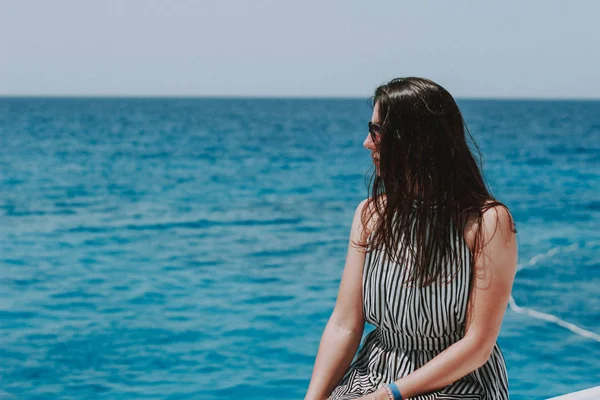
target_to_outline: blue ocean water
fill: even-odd
[[[334,304],[346,252],[351,221],[356,205],[367,196],[366,180],[372,169],[368,153],[362,146],[371,110],[366,100],[287,99],[48,99],[0,98],[0,264],[2,269],[0,291],[0,394],[21,399],[74,398],[217,399],[242,397],[248,399],[302,398],[308,385],[320,337]],[[557,316],[584,329],[600,334],[600,102],[556,101],[460,101],[460,106],[483,154],[486,174],[494,195],[510,207],[517,224],[519,240],[519,269],[512,294],[518,305]],[[600,343],[557,325],[508,308],[498,341],[507,360],[511,399],[540,399],[600,384]]]

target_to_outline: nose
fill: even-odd
[[[366,149],[371,150],[375,150],[375,145],[373,141],[370,133],[367,133],[367,135],[363,143],[363,147]]]

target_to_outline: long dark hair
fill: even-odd
[[[378,87],[374,92],[373,105],[377,104],[382,130],[377,145],[379,153],[379,176],[375,170],[371,179],[369,201],[362,214],[363,226],[373,226],[370,236],[360,243],[367,252],[383,248],[387,257],[400,265],[414,265],[407,280],[426,287],[437,281],[451,262],[463,269],[465,257],[472,267],[483,239],[483,229],[477,229],[474,241],[474,250],[466,257],[459,251],[465,243],[464,233],[469,216],[481,228],[484,211],[496,206],[507,207],[492,196],[481,171],[481,152],[466,126],[459,108],[450,93],[431,80],[413,77],[395,79]],[[467,133],[479,159],[477,163],[467,142]],[[515,233],[514,221],[510,218]]]

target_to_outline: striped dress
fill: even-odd
[[[363,310],[366,321],[376,327],[365,338],[350,367],[328,399],[332,400],[353,399],[366,395],[387,384],[409,374],[425,364],[463,336],[466,318],[468,295],[471,278],[470,267],[462,268],[449,284],[437,283],[425,288],[412,284],[400,284],[407,278],[408,268],[402,268],[397,264],[389,261],[382,250],[367,253],[363,269]],[[508,399],[508,381],[505,360],[497,342],[488,360],[484,365],[455,382],[441,389],[411,398],[420,400],[439,399],[464,399],[497,400]],[[454,242],[468,265],[469,248],[456,237]],[[452,276],[458,268],[452,265],[446,265],[446,277]]]

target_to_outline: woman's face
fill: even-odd
[[[367,136],[363,144],[366,149],[370,151],[372,159],[377,171],[377,175],[379,175],[379,151],[376,145],[370,132],[367,132]],[[382,123],[379,119],[379,104],[375,103],[371,119],[371,123],[380,125]]]

